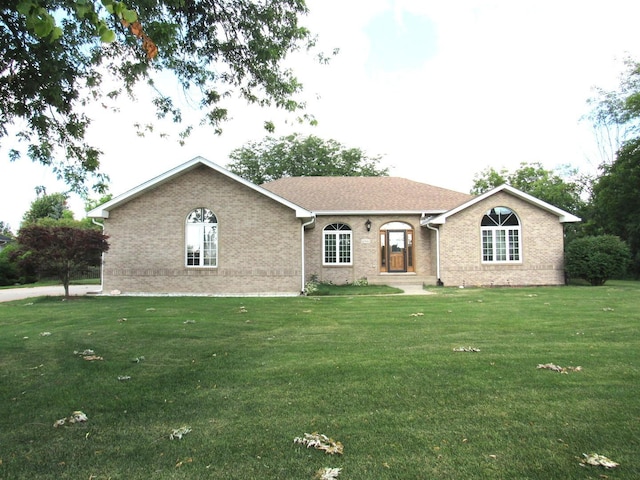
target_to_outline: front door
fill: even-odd
[[[406,230],[387,230],[388,247],[388,272],[407,272],[407,253]]]

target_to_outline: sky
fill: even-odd
[[[489,167],[513,171],[523,162],[540,162],[547,170],[569,165],[585,173],[596,173],[601,162],[591,125],[581,118],[590,111],[586,101],[594,95],[593,87],[616,89],[626,56],[640,61],[640,2],[633,0],[536,0],[459,0],[451,3],[433,0],[306,0],[311,13],[300,21],[318,36],[318,49],[328,53],[338,47],[340,53],[323,66],[309,54],[295,54],[287,60],[304,86],[307,111],[316,117],[317,127],[297,123],[280,112],[265,111],[234,100],[229,107],[231,118],[220,137],[205,127],[196,129],[185,146],[178,146],[175,124],[156,122],[154,132],[140,138],[132,124],[153,122],[148,92],[142,90],[136,103],[123,99],[106,109],[96,105],[89,111],[94,120],[88,135],[91,142],[103,151],[102,170],[111,177],[110,192],[116,196],[198,155],[225,167],[230,151],[265,138],[264,120],[276,120],[276,137],[298,132],[338,141],[348,148],[359,148],[370,156],[381,156],[380,166],[389,167],[391,175],[469,193],[475,176]],[[16,142],[6,137],[0,145],[0,220],[10,224],[15,234],[23,215],[36,197],[34,187],[44,185],[49,193],[67,190],[49,169],[31,163],[26,157],[9,163],[8,151]],[[72,194],[69,203],[77,218],[84,216],[82,200]],[[177,86],[167,83],[164,92],[182,95]],[[199,118],[194,109],[187,116]]]

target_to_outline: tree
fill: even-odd
[[[230,155],[232,162],[227,166],[230,171],[258,185],[284,177],[295,176],[384,176],[388,175],[388,169],[377,167],[381,157],[369,157],[361,150],[357,148],[347,148],[335,140],[323,140],[315,136],[302,136],[297,134],[279,138],[267,137],[261,142],[252,142],[241,148],[234,150]]]
[[[59,220],[64,218],[73,219],[73,214],[70,210],[67,204],[67,194],[59,193],[48,194],[44,193],[31,203],[30,209],[23,215],[22,225],[38,222],[39,219],[49,218],[47,219]]]
[[[602,166],[602,174],[594,183],[591,201],[594,221],[604,233],[616,235],[628,242],[634,260],[633,271],[637,276],[640,272],[640,197],[637,192],[640,187],[640,137],[626,142],[618,152],[613,163]]]
[[[602,286],[608,279],[625,274],[630,258],[630,252],[627,244],[615,236],[608,235],[588,236],[576,239],[568,244],[565,255],[565,267],[569,277],[584,279],[594,286]]]
[[[299,24],[299,18],[308,12],[304,0],[126,0],[6,0],[0,8],[0,139],[8,135],[10,125],[20,129],[17,137],[26,143],[28,156],[35,161],[49,166],[76,191],[85,192],[88,179],[93,178],[95,191],[104,192],[108,178],[100,172],[100,151],[84,139],[90,120],[84,107],[91,102],[100,105],[118,98],[124,93],[133,98],[135,86],[145,80],[157,94],[153,102],[159,117],[168,116],[178,123],[182,120],[182,113],[173,98],[162,93],[153,81],[166,73],[173,75],[188,96],[204,110],[204,121],[219,132],[228,115],[224,100],[235,94],[252,104],[277,107],[292,112],[303,113],[305,105],[298,98],[302,86],[284,62],[288,55],[303,48],[312,49],[315,40],[309,31]],[[109,91],[102,81],[107,78],[120,88]],[[12,150],[9,155],[13,161],[21,156],[19,150]],[[186,126],[180,137],[186,137],[191,127]]]
[[[11,237],[13,236],[10,225],[9,224],[4,222],[5,221],[0,221],[0,235],[5,235],[3,236]]]
[[[610,91],[599,88],[595,88],[596,96],[588,100],[588,104],[592,106],[591,111],[586,117],[592,124],[603,165],[609,164],[613,162],[616,153],[626,141],[637,136],[640,128],[640,63],[628,57],[624,62],[625,70],[621,75],[618,89]]]
[[[585,203],[581,196],[589,181],[578,177],[576,169],[567,168],[561,175],[545,168],[539,163],[521,163],[518,169],[512,172],[505,169],[498,171],[491,167],[484,170],[474,176],[474,184],[470,194],[478,195],[498,186],[506,183],[520,190],[566,211],[579,214],[585,208]]]
[[[20,264],[34,264],[40,273],[55,274],[63,284],[65,291],[65,296],[69,297],[69,285],[73,275],[85,271],[87,267],[101,265],[101,254],[107,251],[109,247],[107,240],[108,236],[97,230],[57,224],[31,224],[21,228],[18,235],[19,252]]]

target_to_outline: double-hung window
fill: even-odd
[[[519,220],[515,213],[507,207],[495,207],[488,211],[484,216],[481,223],[482,261],[484,263],[506,262],[517,263],[521,262],[521,229]]]
[[[335,223],[326,226],[323,231],[323,264],[328,265],[352,265],[352,233],[351,229],[347,224]]]
[[[190,267],[217,267],[218,245],[218,231],[217,218],[211,210],[204,208],[196,208],[187,215],[186,226],[186,265]]]

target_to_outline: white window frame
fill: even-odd
[[[481,226],[480,247],[481,259],[483,264],[522,264],[522,238],[520,221],[514,211],[505,207],[496,207],[509,212],[517,219],[518,225],[508,225],[504,222],[491,226]],[[487,217],[489,212],[482,217]]]
[[[202,206],[191,211],[187,216],[185,223],[185,266],[188,268],[217,268],[218,264],[218,223],[216,215],[210,210]],[[199,210],[201,211],[200,218],[208,218],[214,221],[204,221],[196,222],[190,221],[191,216]],[[191,263],[192,259],[189,254],[193,251],[200,252],[197,258],[197,263]],[[207,229],[213,235],[213,239],[207,238]],[[208,247],[207,243],[214,243]]]
[[[341,223],[333,223],[324,227],[323,231],[322,246],[322,258],[324,266],[349,266],[353,264],[353,237],[351,228],[349,225]],[[332,249],[334,252],[328,252],[328,239],[333,239]],[[347,255],[342,254],[341,250],[347,242],[346,249]],[[327,260],[327,253],[333,253],[331,262]],[[348,260],[345,259],[348,254]]]

